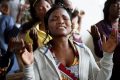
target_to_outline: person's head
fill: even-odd
[[[53,37],[58,36],[56,37],[61,36],[66,36],[71,33],[72,29],[71,28],[72,23],[71,25],[71,15],[70,11],[65,8],[65,7],[58,5],[59,6],[54,6],[47,12],[44,21],[45,19],[45,27],[48,32],[49,30],[49,34]]]
[[[55,0],[55,4],[63,3],[62,4],[66,7],[64,8],[68,8],[72,13],[74,10],[74,6],[71,0]]]
[[[10,9],[7,2],[3,2],[0,7],[0,12],[1,10],[2,14],[7,15],[9,15],[10,11]]]
[[[104,15],[104,20],[108,20],[110,16],[114,18],[116,18],[120,17],[120,0],[107,0],[105,3],[103,11]]]
[[[38,21],[38,22],[44,20],[44,17],[46,13],[51,7],[49,3],[47,1],[43,0],[29,0],[30,6],[30,12],[33,20]]]
[[[76,8],[72,14],[72,29],[80,31],[81,23],[82,16],[86,13],[83,11],[78,11]]]

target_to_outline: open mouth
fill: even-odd
[[[61,25],[57,25],[59,26],[56,28],[61,29],[66,29],[66,27]]]

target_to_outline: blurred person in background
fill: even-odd
[[[32,43],[33,44],[33,48],[34,50],[38,47],[42,46],[51,39],[50,36],[45,40],[46,36],[47,36],[45,30],[44,17],[46,13],[51,7],[49,3],[47,1],[43,0],[38,0],[35,2],[31,4],[33,5],[31,5],[34,9],[34,13],[32,12],[30,13],[34,14],[34,15],[33,19],[34,17],[33,21],[34,20],[37,22],[33,25],[35,26],[32,26],[32,27],[27,33],[25,37],[25,41],[28,43]]]
[[[104,12],[104,19],[97,23],[91,27],[91,34],[93,38],[94,48],[95,53],[97,57],[102,58],[103,56],[102,39],[103,36],[106,36],[107,40],[108,39],[113,29],[116,30],[118,30],[118,37],[117,35],[118,39],[118,44],[114,51],[113,60],[114,65],[113,68],[112,75],[110,80],[120,80],[120,75],[119,77],[120,71],[120,34],[118,29],[120,29],[119,23],[120,17],[120,0],[107,0],[104,5],[103,14]]]
[[[29,0],[30,6],[30,13],[32,18],[31,19],[29,22],[25,23],[21,26],[21,30],[20,37],[21,35],[23,39],[28,43],[32,43],[34,51],[37,47],[42,46],[52,38],[50,36],[46,38],[47,35],[46,34],[44,24],[44,17],[46,13],[51,7],[49,3],[45,0]]]
[[[16,23],[16,18],[18,14],[20,6],[20,0],[8,0],[8,4],[10,8],[10,16],[12,16]]]
[[[31,16],[29,11],[30,9],[30,7],[29,0],[25,0],[24,2],[21,2],[18,14],[17,15],[16,23],[18,23],[22,25],[23,24],[30,21],[31,20]]]
[[[76,9],[75,9],[72,14],[72,32],[70,37],[74,38],[72,39],[74,40],[81,43],[82,41],[80,33],[81,27],[82,19],[85,14],[85,12],[81,10],[82,11],[80,11]]]
[[[10,16],[9,17],[10,11],[10,9],[7,2],[5,1],[3,1],[0,6],[0,10],[2,14],[1,16],[0,14],[0,49],[1,53],[0,62],[0,69],[2,69],[0,72],[1,73],[0,78],[1,76],[1,80],[4,80],[6,76],[7,73],[11,71],[12,72],[16,71],[17,69],[18,71],[17,66],[18,68],[17,61],[15,64],[16,59],[15,61],[15,56],[12,54],[14,53],[9,51],[10,47],[8,49],[8,43],[11,38],[16,36],[19,31],[19,30],[16,25],[13,18]],[[13,68],[14,65],[14,70]]]

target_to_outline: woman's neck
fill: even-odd
[[[55,56],[64,66],[69,66],[67,67],[71,66],[74,60],[74,51],[69,42],[67,38],[54,38],[52,41],[52,50]]]
[[[65,47],[63,48],[67,48],[69,45],[68,38],[63,37],[63,38],[56,37],[58,38],[54,38],[52,41],[52,46],[56,48],[60,48],[58,49]]]

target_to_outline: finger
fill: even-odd
[[[93,32],[96,30],[94,28],[96,27],[93,25],[91,27],[91,32],[90,30],[86,30],[92,35],[92,31]]]
[[[95,25],[94,24],[91,28],[91,33],[95,34],[96,36],[100,36],[100,34],[97,26]]]
[[[35,29],[32,29],[32,33],[34,34],[35,33]]]
[[[28,51],[29,52],[33,52],[33,48],[31,43],[27,43],[26,46],[26,47]]]
[[[118,44],[118,30],[115,30],[115,40]]]
[[[120,32],[116,31],[115,36],[116,41],[117,39],[117,44],[118,42],[118,33]]]
[[[93,25],[91,27],[91,32],[94,32],[96,27],[97,26]]]
[[[115,32],[115,38],[118,42],[118,33],[119,33],[117,29]]]
[[[23,39],[20,40],[22,41],[20,41],[23,49],[25,47],[25,43]]]
[[[115,36],[116,34],[116,30],[114,29],[112,29],[110,36]]]
[[[20,54],[22,54],[25,50],[25,43],[22,38],[18,43],[19,43],[18,52]]]
[[[106,36],[104,35],[102,35],[102,43],[106,43]]]
[[[87,30],[90,35],[91,35],[91,34],[90,30]]]
[[[97,32],[97,34],[100,34],[98,29],[99,28],[95,26],[95,32]]]

